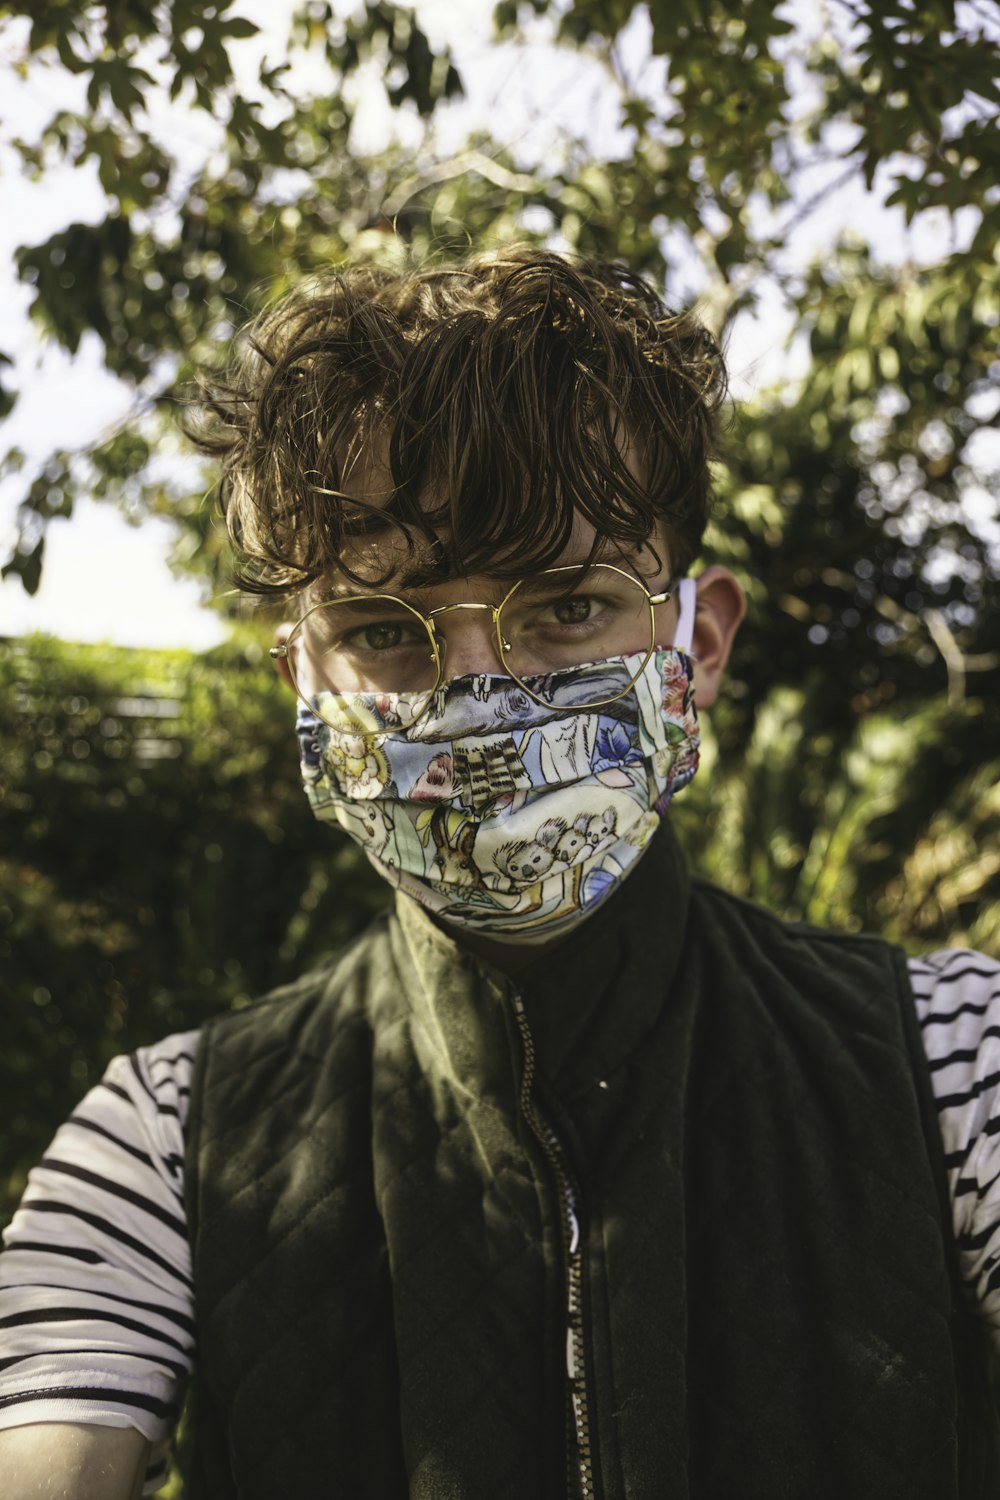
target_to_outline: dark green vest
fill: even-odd
[[[795,927],[686,877],[675,843],[659,835],[626,885],[566,943],[511,981],[465,954],[407,899],[325,971],[205,1028],[195,1070],[186,1172],[199,1341],[191,1500],[403,1500],[558,1500],[576,1485],[566,1374],[566,1267],[558,1171],[574,1179],[580,1210],[583,1350],[596,1496],[624,1500],[997,1500],[1000,1468],[981,1336],[960,1295],[939,1135],[903,957],[885,943]]]

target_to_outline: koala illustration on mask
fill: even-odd
[[[557,857],[558,842],[566,831],[566,824],[560,819],[550,819],[537,830],[533,840],[512,840],[501,845],[494,853],[494,861],[501,873],[505,875],[513,885],[523,888],[537,882],[550,872]]]
[[[566,865],[571,865],[583,854],[589,854],[590,846],[585,832],[575,826],[570,828],[564,828],[554,847],[555,859]]]
[[[615,835],[617,828],[617,818],[615,808],[609,807],[602,814],[590,815],[583,814],[575,820],[573,827],[586,841],[592,850],[605,846]]]

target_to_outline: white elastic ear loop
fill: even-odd
[[[696,581],[689,577],[683,577],[677,587],[678,609],[678,621],[674,637],[674,648],[690,655],[696,611]]]

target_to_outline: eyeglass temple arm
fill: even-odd
[[[672,582],[668,594],[677,598],[678,615],[674,638],[674,647],[689,655],[692,649],[696,610],[696,599],[697,589],[696,580],[687,575]]]

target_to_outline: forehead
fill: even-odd
[[[342,553],[344,566],[329,571],[309,589],[309,601],[353,594],[388,593],[405,597],[412,595],[429,600],[464,593],[481,601],[504,597],[519,574],[498,558],[497,573],[465,574],[450,561],[451,550],[447,533],[437,532],[430,538],[413,537],[411,546],[397,528],[389,527],[366,537],[359,537],[348,543]],[[581,516],[576,516],[568,542],[551,566],[556,567],[584,564],[589,560],[624,564],[645,579],[669,577],[669,560],[665,528],[659,527],[647,544],[626,553],[615,543],[597,533],[593,525]]]
[[[311,597],[373,590],[403,594],[416,590],[421,592],[470,579],[469,567],[462,562],[470,539],[453,541],[448,520],[449,496],[443,480],[423,483],[412,507],[397,508],[388,433],[377,429],[354,442],[342,453],[341,490],[350,517],[352,500],[359,527],[352,536],[350,520],[339,540],[338,561],[308,591]],[[567,543],[555,554],[556,536],[565,523],[566,509],[554,502],[550,518],[553,549],[547,552],[546,567],[573,565],[589,559],[625,563],[645,576],[665,576],[668,559],[668,529],[664,523],[656,525],[648,542],[630,551],[610,536],[603,536],[579,510],[573,512]],[[519,544],[527,540],[520,526],[504,527],[504,498],[477,490],[473,503],[483,545],[475,546],[476,525],[472,525],[476,576],[509,587],[518,578],[541,570],[519,554]],[[636,444],[623,425],[619,437],[619,452],[629,472],[640,479],[643,465]],[[540,499],[530,526],[536,549],[545,504]],[[507,538],[496,547],[494,573],[485,537],[500,532]],[[391,518],[401,514],[407,518],[406,528]],[[379,523],[379,511],[387,511],[385,526]]]

